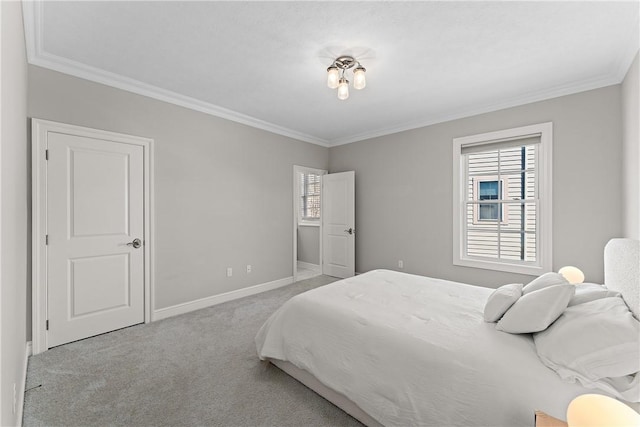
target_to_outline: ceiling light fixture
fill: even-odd
[[[349,80],[346,79],[345,75],[345,71],[354,67],[353,74],[353,87],[358,90],[363,89],[366,85],[366,81],[365,76],[366,70],[356,59],[351,56],[341,56],[333,61],[332,65],[327,68],[327,84],[330,89],[338,89],[338,98],[341,100],[346,100],[349,96]]]

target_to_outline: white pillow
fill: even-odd
[[[561,378],[580,381],[584,386],[604,390],[628,401],[638,401],[640,397],[640,344],[640,322],[634,318],[621,297],[607,297],[567,308],[551,327],[542,332],[533,335],[538,355],[544,364],[557,372]]]
[[[531,292],[555,285],[565,285],[570,283],[561,275],[558,273],[550,272],[542,275],[536,278],[527,284],[523,289],[523,295],[527,294]]]
[[[569,307],[603,298],[620,296],[620,293],[616,291],[608,290],[605,286],[591,283],[583,283],[576,286],[576,290],[575,294],[570,301],[568,305]]]
[[[567,284],[565,285],[555,285],[547,287],[522,295],[507,311],[496,325],[496,329],[502,331],[510,333],[530,333],[544,330],[560,316],[567,306],[575,291],[575,286]]]
[[[496,289],[489,297],[484,308],[484,320],[487,322],[497,322],[504,314],[522,295],[523,284],[507,284]]]

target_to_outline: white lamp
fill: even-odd
[[[334,89],[338,87],[339,73],[338,69],[334,64],[327,69],[327,84],[329,88]]]
[[[576,267],[572,266],[566,266],[561,268],[558,272],[560,274],[571,284],[578,284],[583,283],[585,278],[584,274],[581,270]]]
[[[348,80],[344,78],[340,78],[338,86],[338,98],[341,100],[346,100],[349,96]]]
[[[327,69],[327,86],[332,89],[338,88],[338,98],[341,100],[346,100],[349,96],[349,82],[345,76],[347,70],[353,69],[353,75],[354,89],[360,90],[366,87],[366,80],[365,76],[366,70],[355,58],[351,56],[344,55],[335,59],[331,65]]]
[[[359,90],[365,88],[366,84],[366,79],[365,75],[366,69],[359,65],[355,68],[354,73],[354,89]]]
[[[593,394],[585,394],[575,398],[569,405],[567,412],[567,422],[569,427],[640,427],[640,415],[628,406],[617,400],[603,395]]]

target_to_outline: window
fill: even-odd
[[[538,274],[551,269],[551,122],[525,127],[454,139],[454,264],[459,265],[528,274]]]
[[[492,180],[490,181],[482,181],[478,182],[477,200],[497,200],[501,199],[502,189],[501,182],[496,180]],[[489,203],[491,204],[478,204],[478,221],[498,221],[502,219],[502,211],[497,204]]]
[[[473,192],[472,199],[477,201],[486,200],[496,201],[504,199],[505,179],[499,179],[493,176],[485,176],[472,178],[473,186]],[[497,203],[479,203],[474,206],[474,224],[485,222],[502,222],[506,224],[508,212],[505,211],[504,206]]]
[[[300,208],[300,219],[303,221],[319,221],[320,217],[320,200],[321,196],[320,175],[312,173],[300,173],[300,195],[301,199]]]

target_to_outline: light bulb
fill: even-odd
[[[327,84],[329,88],[334,89],[338,87],[339,79],[339,71],[337,67],[336,66],[332,66],[327,69],[328,74],[327,77]]]
[[[340,78],[338,86],[338,98],[341,100],[345,100],[349,97],[348,80],[343,77],[344,78]]]
[[[354,88],[358,90],[365,88],[366,84],[366,80],[365,75],[366,70],[363,66],[358,66],[354,71]]]

